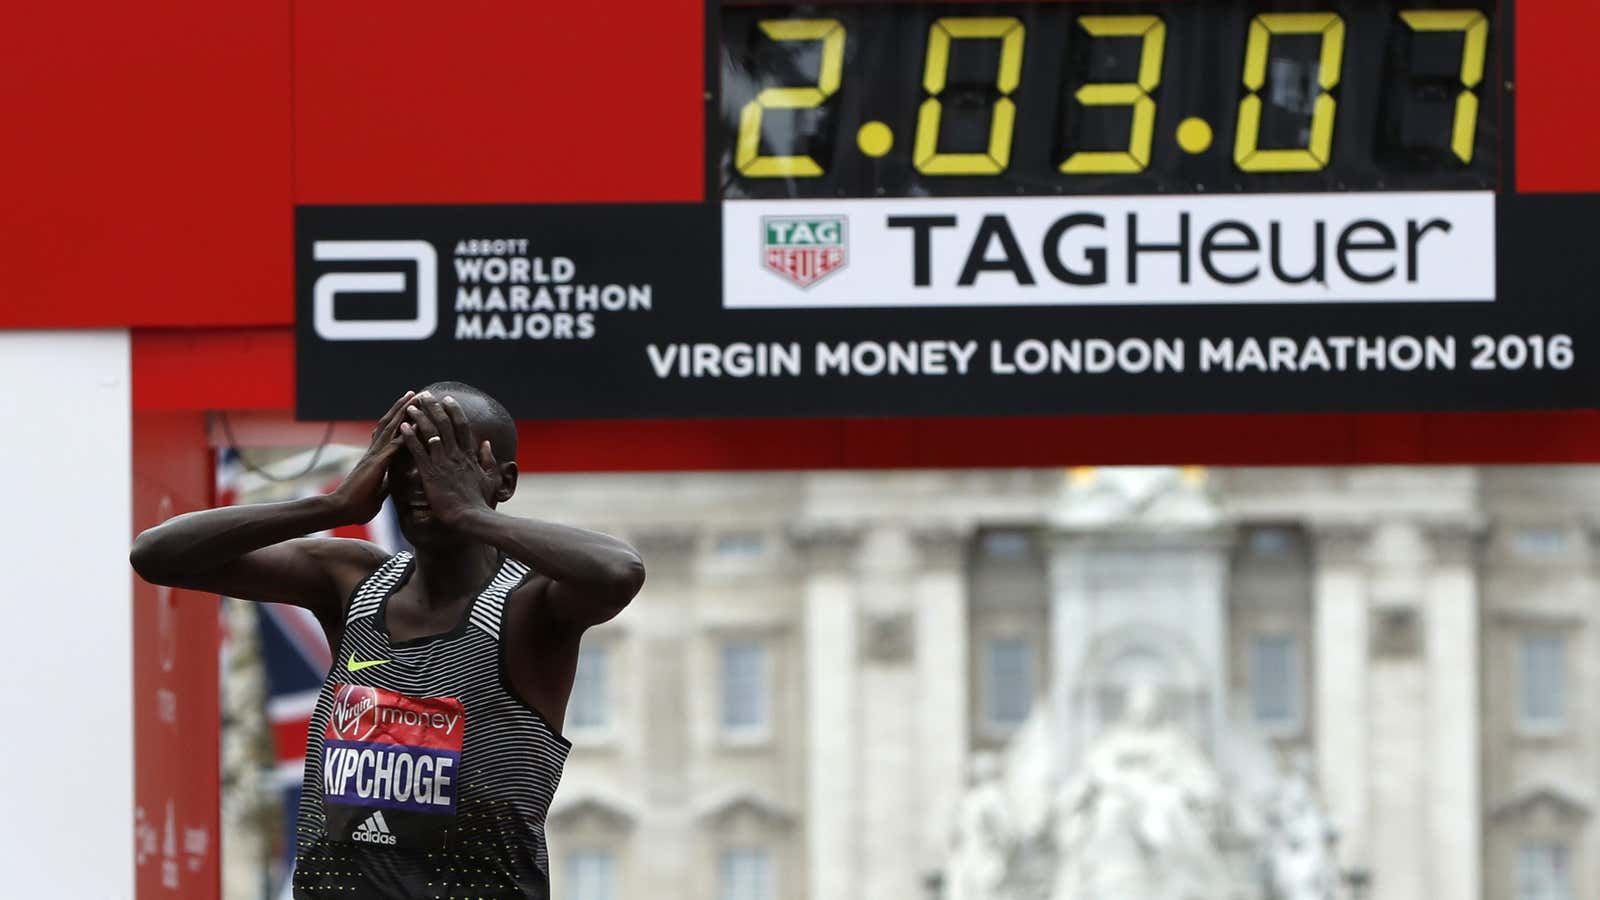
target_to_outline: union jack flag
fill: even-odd
[[[320,689],[333,660],[320,624],[310,611],[294,606],[264,603],[256,606],[258,632],[267,683],[266,717],[271,732],[275,763],[270,779],[282,804],[283,833],[281,839],[279,863],[272,874],[270,896],[289,898],[295,846],[295,826],[301,791],[306,740],[310,720]],[[392,502],[386,500],[380,515],[367,525],[345,526],[319,535],[367,540],[393,553],[404,547]],[[227,448],[218,455],[218,504],[227,505],[237,502],[240,475],[245,471],[236,451]],[[325,469],[294,486],[301,496],[331,492],[342,481],[342,473],[329,479]]]

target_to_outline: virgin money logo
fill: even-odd
[[[340,685],[335,692],[333,706],[329,721],[329,728],[337,738],[357,741],[365,739],[377,728],[379,707],[377,690],[371,686]]]

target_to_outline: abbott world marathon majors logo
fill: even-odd
[[[450,245],[451,265],[441,268],[436,244],[424,240],[314,241],[313,258],[320,272],[313,286],[313,323],[316,334],[327,341],[389,341],[434,339],[448,315],[447,338],[459,341],[500,340],[588,340],[595,337],[603,314],[650,311],[653,304],[653,284],[583,281],[575,261],[566,256],[534,254],[527,238],[461,239]]]

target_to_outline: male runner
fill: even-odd
[[[299,605],[316,613],[335,655],[311,719],[299,824],[294,896],[351,898],[550,897],[544,821],[570,745],[559,733],[572,685],[582,631],[615,616],[636,595],[644,580],[643,562],[630,546],[604,534],[498,513],[517,487],[516,425],[501,404],[469,385],[446,381],[401,397],[376,426],[367,452],[333,494],[285,502],[205,510],[176,517],[139,535],[129,556],[136,571],[150,582],[250,599]],[[370,542],[301,536],[373,519],[386,493],[394,497],[402,532],[416,550],[390,556]]]

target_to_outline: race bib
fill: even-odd
[[[327,832],[333,839],[384,847],[436,849],[446,846],[457,813],[458,781],[465,716],[460,700],[452,697],[416,698],[375,687],[341,684],[336,686],[332,711],[325,729],[322,762],[322,783]]]

